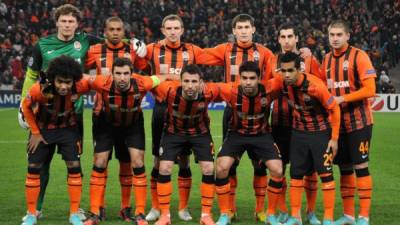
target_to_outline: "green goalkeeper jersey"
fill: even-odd
[[[66,55],[72,57],[84,67],[86,58],[87,51],[89,50],[90,45],[98,43],[102,40],[98,38],[84,33],[76,33],[72,39],[68,41],[63,41],[57,38],[57,34],[50,35],[44,38],[41,38],[35,46],[33,50],[32,56],[29,60],[25,79],[22,91],[21,101],[26,95],[33,84],[38,80],[40,71],[46,71],[48,67],[49,63],[52,59],[62,55]],[[76,113],[83,113],[83,98],[81,97],[75,104],[75,109]]]

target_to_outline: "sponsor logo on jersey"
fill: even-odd
[[[80,51],[82,47],[81,43],[79,41],[75,41],[74,44],[74,48],[78,51]]]

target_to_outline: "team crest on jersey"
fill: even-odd
[[[131,60],[132,60],[131,57],[130,53],[126,52],[126,54],[125,52],[123,57],[128,59]]]
[[[189,53],[187,51],[183,51],[182,56],[183,61],[189,61]]]
[[[205,103],[204,102],[200,102],[198,105],[198,109],[204,109],[205,107]]]
[[[75,41],[74,44],[74,48],[78,51],[80,51],[82,47],[81,43],[79,41]]]
[[[305,64],[302,60],[300,63],[300,69],[303,73],[305,70],[306,65]]]
[[[262,98],[261,98],[260,102],[263,107],[267,106],[267,99],[268,98],[264,97]]]
[[[254,61],[259,61],[260,55],[258,51],[256,49],[253,54]]]
[[[311,98],[308,94],[304,93],[303,96],[304,101],[310,101],[311,99]]]
[[[347,60],[346,59],[343,63],[343,70],[346,71],[348,70],[349,66],[349,61]]]
[[[163,147],[160,147],[159,150],[159,155],[160,157],[163,153]]]

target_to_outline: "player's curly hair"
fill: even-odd
[[[46,73],[46,78],[50,83],[54,83],[55,77],[60,77],[68,79],[72,78],[74,82],[79,81],[82,77],[82,70],[81,66],[76,60],[71,57],[63,55],[60,56],[55,58],[50,61],[48,69]]]

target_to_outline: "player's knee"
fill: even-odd
[[[71,168],[75,168],[79,167],[80,169],[80,162],[78,161],[66,161],[66,164],[68,169]]]
[[[364,162],[359,164],[354,165],[354,169],[357,170],[368,168],[368,162]]]
[[[272,162],[268,164],[268,167],[270,171],[271,175],[272,176],[277,177],[281,177],[283,173],[282,161],[281,163],[281,161],[275,161],[277,162]]]
[[[164,175],[170,175],[172,172],[173,162],[171,161],[172,162],[166,161],[161,161],[160,164],[159,170],[159,174]]]
[[[102,168],[106,168],[108,163],[108,155],[107,157],[104,155],[99,155],[95,154],[94,165],[97,167]]]
[[[32,163],[28,165],[28,169],[31,168],[39,169],[39,172],[42,167],[44,165],[41,163]]]
[[[201,166],[202,174],[205,175],[210,175],[214,174],[214,164],[211,162],[201,162]]]
[[[142,158],[136,157],[138,158],[132,159],[131,160],[131,164],[133,168],[145,167],[144,166],[144,162]]]
[[[216,173],[218,178],[223,178],[228,177],[229,171],[229,167],[225,167],[227,166],[221,164],[217,164],[216,169]]]

